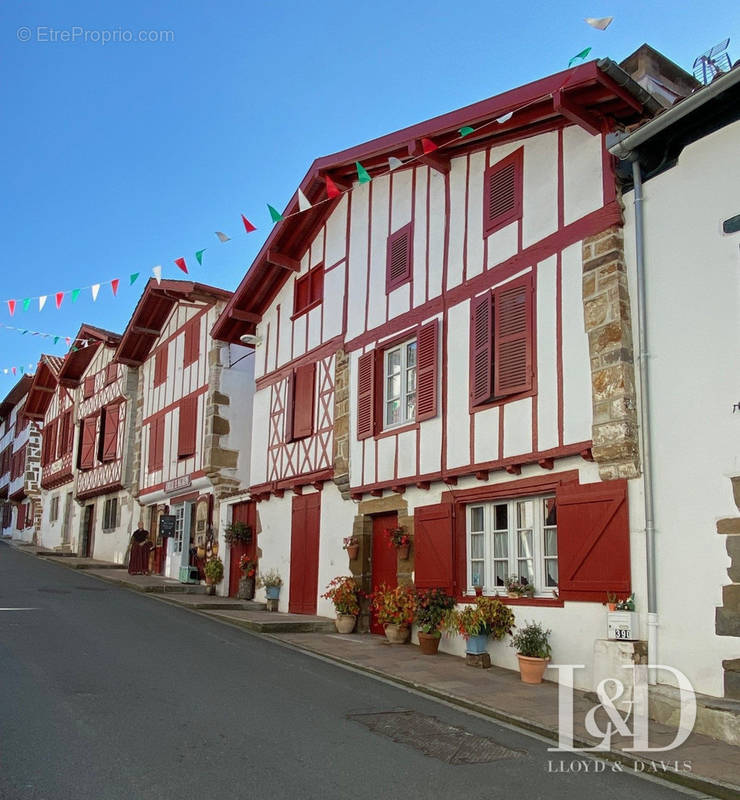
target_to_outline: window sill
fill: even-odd
[[[294,312],[290,317],[291,321],[293,321],[302,316],[306,314],[315,308],[319,307],[323,303],[323,298],[320,300],[314,301],[303,308]]]
[[[419,427],[419,422],[410,422],[412,423],[407,423],[385,429],[376,434],[374,438],[379,439],[413,430],[417,430]]]
[[[545,597],[536,597],[530,598],[526,597],[520,598],[521,597],[514,598],[503,595],[485,594],[482,596],[496,598],[506,605],[519,606],[550,607],[555,607],[559,608],[564,607],[564,602],[561,598]],[[458,598],[458,602],[465,603],[472,603],[476,600],[476,595],[464,594]]]

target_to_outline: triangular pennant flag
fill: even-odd
[[[130,282],[130,286],[133,285],[138,278],[140,274],[139,272],[135,273],[130,274],[130,279],[129,277]]]
[[[78,352],[79,348],[75,346],[74,345],[71,349],[72,352]]]
[[[23,301],[23,311],[25,312],[29,310],[31,302],[31,298],[25,298]]]
[[[298,197],[299,211],[303,212],[311,208],[312,205],[305,195],[303,191],[298,187],[297,193]]]
[[[459,132],[462,138],[474,132],[474,128],[469,126],[463,126],[463,127],[459,129]]]
[[[579,60],[582,61],[588,56],[592,48],[588,47],[583,50],[579,53],[570,59],[568,63],[568,67],[570,67]]]
[[[358,180],[361,184],[371,182],[371,177],[367,171],[358,160],[355,163],[357,171]]]
[[[38,298],[39,304],[39,311],[43,310],[44,307],[48,296],[44,295]]]
[[[93,302],[95,302],[98,296],[101,284],[98,283],[91,286],[91,290],[92,298]]]
[[[65,341],[68,347],[71,343],[71,337],[65,337]]]
[[[78,288],[71,291],[71,302],[74,303],[76,302],[78,298],[81,291],[82,290]]]
[[[158,284],[162,283],[161,282],[162,271],[162,267],[158,265],[158,266],[153,267],[152,270],[153,275],[157,281]]]
[[[403,166],[403,162],[399,158],[395,157],[389,157],[388,162],[389,169],[392,170],[399,168]]]
[[[116,297],[119,284],[119,279],[116,278],[111,280],[111,286],[114,297],[115,295]]]
[[[22,329],[21,331],[21,335],[25,335],[29,333],[28,329]]]
[[[8,374],[9,370],[6,368],[4,368],[3,371],[4,374]]]
[[[327,196],[331,199],[335,198],[341,194],[339,189],[329,175],[325,175],[325,184],[326,188]]]
[[[602,18],[585,18],[585,21],[592,27],[599,30],[605,30],[613,20],[613,17],[606,17]]]
[[[255,231],[256,227],[242,214],[241,215],[242,220],[246,233],[250,233]]]
[[[65,292],[59,292],[55,293],[55,300],[56,308],[59,309],[62,303],[64,296]]]
[[[188,270],[186,264],[185,257],[180,257],[182,258],[175,259],[174,262],[178,267],[182,271],[186,274],[188,274]]]
[[[11,369],[13,375],[15,376],[17,372],[17,370],[15,366],[14,365]]]
[[[496,117],[496,122],[500,124],[502,124],[508,121],[513,116],[513,112],[509,112],[497,118]]]
[[[198,262],[198,264],[202,266],[203,253],[205,252],[205,247],[204,249],[197,251],[196,251],[195,255],[196,259]]]
[[[54,336],[53,339],[53,343],[56,344],[57,344],[60,338],[59,336]]]
[[[224,242],[230,241],[230,237],[228,236],[224,233],[220,231],[216,231],[215,234],[218,238],[221,243],[226,243]]]
[[[427,154],[437,149],[437,145],[430,139],[422,136],[421,142],[423,153]]]
[[[15,312],[16,304],[16,300],[8,300],[7,303],[8,309],[11,317],[12,316],[13,316]]]
[[[282,215],[274,208],[271,205],[267,204],[268,209],[273,223],[277,223],[283,219]]]
[[[21,374],[24,374],[24,368],[22,365],[19,369]]]

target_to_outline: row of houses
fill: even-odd
[[[223,555],[228,573],[220,592],[235,591],[235,558],[246,550],[284,578],[279,610],[331,616],[334,610],[320,595],[333,576],[354,573],[369,592],[381,583],[444,587],[464,603],[481,590],[512,604],[518,619],[535,619],[549,628],[556,661],[578,665],[576,686],[592,690],[605,669],[645,660],[682,669],[700,693],[740,697],[738,509],[740,482],[737,346],[738,338],[738,68],[700,89],[692,77],[646,45],[620,65],[608,59],[590,62],[314,162],[235,292],[179,281],[150,281],[122,336],[85,325],[65,359],[43,356],[34,377],[20,381],[2,405],[5,506],[2,532],[107,560],[124,561],[131,532],[141,521],[152,537],[152,570],[177,578],[180,567],[212,553]],[[640,642],[606,642],[606,594],[635,595]],[[408,559],[386,546],[386,530],[401,527],[413,542]],[[223,533],[236,520],[255,531],[251,544],[229,547]],[[505,584],[511,574],[533,587],[533,597],[507,598]],[[515,668],[514,651],[492,644],[493,662]],[[175,536],[159,536],[160,515],[176,516]],[[353,534],[361,546],[350,562],[342,540]],[[382,632],[368,611],[360,620],[360,631]],[[672,675],[655,671],[653,679],[671,693]],[[463,642],[451,638],[441,648],[462,655]],[[326,201],[327,178],[340,192]]]

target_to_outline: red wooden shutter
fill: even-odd
[[[311,435],[313,430],[314,395],[315,373],[315,363],[299,366],[295,371],[293,385],[293,400],[292,407],[287,410],[293,414],[293,422],[292,439],[304,438]]]
[[[494,395],[500,397],[527,391],[532,389],[533,355],[532,284],[530,277],[526,276],[494,291]]]
[[[589,600],[604,602],[608,591],[623,594],[630,593],[630,545],[626,479],[586,485],[564,484],[556,489],[559,586],[559,597],[564,600]]]
[[[294,438],[293,431],[294,415],[293,410],[294,406],[295,386],[295,372],[291,371],[287,378],[287,382],[285,398],[285,405],[284,416],[285,420],[284,433],[284,442],[292,442]]]
[[[85,419],[82,424],[81,429],[81,441],[79,466],[83,469],[93,468],[95,460],[96,418],[93,416]]]
[[[310,303],[317,303],[323,300],[324,270],[323,264],[317,266],[311,271],[310,286]]]
[[[523,147],[514,153],[490,167],[486,171],[484,181],[483,226],[485,236],[522,217],[523,195]]]
[[[60,458],[66,451],[66,446],[68,435],[67,426],[67,415],[63,414],[58,421],[58,433],[56,445],[56,452],[55,454],[56,458]]]
[[[17,530],[21,531],[25,528],[26,506],[23,504],[19,504],[18,506],[16,526]]]
[[[489,291],[482,296],[471,300],[470,345],[470,386],[471,402],[473,406],[484,404],[492,399],[493,389],[493,355],[492,351],[493,309],[492,295]]]
[[[417,340],[417,381],[416,420],[420,421],[435,417],[437,413],[438,381],[438,331],[439,327],[438,320],[435,319],[420,328]]]
[[[417,588],[441,588],[450,593],[453,591],[454,577],[454,556],[453,507],[451,503],[417,507],[414,514],[415,584]]]
[[[357,424],[357,437],[361,440],[373,436],[375,429],[375,413],[376,409],[375,386],[375,368],[376,356],[373,350],[358,357],[358,401]]]
[[[409,223],[388,237],[387,244],[386,279],[386,293],[390,292],[411,279],[412,249],[413,240],[412,225]]]
[[[73,449],[74,433],[74,428],[72,422],[72,411],[68,410],[64,416],[66,433],[64,447],[65,447],[64,454],[71,453]]]
[[[50,424],[49,433],[49,440],[47,458],[49,463],[56,458],[57,444],[58,424],[58,419],[54,419]]]
[[[119,422],[119,404],[112,406],[108,406],[104,408],[102,457],[102,461],[116,460]]]
[[[178,458],[183,458],[195,455],[195,450],[197,423],[197,397],[188,397],[183,400],[180,405],[178,440]]]
[[[165,382],[167,369],[167,353],[168,349],[166,345],[157,351],[155,355],[153,384],[155,388]]]
[[[200,319],[197,318],[190,321],[185,328],[185,343],[184,366],[194,363],[199,358]]]
[[[94,392],[94,388],[95,380],[94,376],[89,376],[84,379],[83,386],[83,399],[87,399],[93,396]]]
[[[164,436],[164,417],[157,417],[149,425],[148,471],[150,473],[162,468],[163,464]]]
[[[118,373],[118,365],[115,363],[110,363],[106,366],[106,370],[105,381],[106,385],[112,383],[117,379]]]

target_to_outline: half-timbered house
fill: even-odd
[[[135,457],[134,451],[136,398],[138,379],[136,370],[114,362],[113,355],[121,339],[120,335],[89,325],[83,325],[77,335],[75,344],[67,354],[59,374],[59,384],[74,393],[76,448],[74,498],[79,506],[79,528],[71,546],[80,556],[89,556],[117,563],[124,563],[133,522],[135,526],[136,504],[132,492]]]
[[[29,390],[24,412],[27,417],[37,422],[42,429],[41,460],[41,521],[38,536],[38,544],[48,549],[71,550],[74,531],[78,522],[78,506],[74,501],[74,468],[75,446],[74,389],[59,383],[59,375],[64,362],[64,358],[42,354]]]
[[[219,553],[219,517],[221,500],[248,487],[254,354],[240,343],[230,345],[212,340],[209,331],[230,298],[231,292],[194,282],[150,279],[115,352],[115,363],[139,370],[137,433],[137,470],[135,479],[142,523],[149,529],[154,547],[152,569],[178,579],[181,568],[203,565],[204,557]],[[163,538],[159,534],[159,518],[164,514],[176,517],[175,535]],[[219,590],[225,593],[229,575]]]
[[[217,339],[255,342],[256,387],[252,449],[252,493],[259,501],[261,569],[278,568],[286,582],[279,602],[282,610],[330,615],[333,609],[319,597],[330,579],[351,569],[369,589],[413,580],[417,587],[444,586],[463,603],[479,589],[513,604],[518,618],[537,619],[552,630],[553,651],[570,662],[590,665],[575,677],[579,685],[591,687],[594,642],[605,637],[606,591],[645,598],[639,503],[629,502],[640,491],[629,293],[615,250],[620,247],[621,208],[605,135],[654,113],[659,105],[612,60],[585,64],[319,160],[299,185],[308,204],[296,193],[214,328]],[[402,527],[413,541],[409,560],[387,546],[387,530]],[[506,599],[506,581],[511,576],[533,587],[533,598]],[[341,540],[353,533],[361,544],[359,558],[348,564]],[[515,666],[515,652],[502,645],[490,646],[496,664]],[[451,638],[442,647],[462,654],[463,641]],[[326,203],[327,187],[340,193]],[[379,632],[374,619],[360,621]]]

